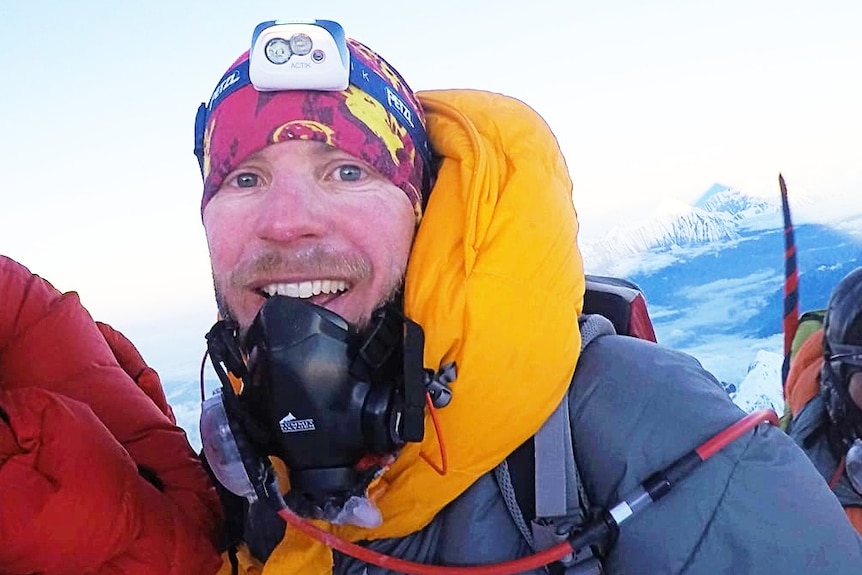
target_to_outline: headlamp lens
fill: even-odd
[[[320,63],[324,61],[326,57],[326,53],[322,50],[318,49],[311,54],[311,59],[316,63]]]
[[[290,38],[289,45],[290,50],[296,55],[301,56],[308,54],[311,50],[313,46],[312,39],[307,35],[303,33],[297,33]]]
[[[292,54],[291,48],[292,40],[289,42],[282,38],[275,38],[268,41],[265,47],[265,51],[267,59],[274,64],[279,65],[286,63],[290,58]]]

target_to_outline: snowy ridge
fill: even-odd
[[[725,212],[708,211],[673,200],[667,200],[661,204],[655,215],[644,224],[629,231],[627,238],[623,238],[625,244],[636,247],[641,251],[659,247],[695,245],[737,237],[733,215]]]
[[[741,408],[748,413],[765,408],[774,410],[780,417],[784,410],[784,400],[781,385],[781,369],[783,358],[780,354],[763,350],[759,350],[751,364],[745,377],[736,387],[736,391],[731,391],[730,395],[733,401]]]
[[[773,202],[757,197],[749,195],[737,189],[726,187],[716,184],[695,203],[695,207],[711,212],[720,212],[728,214],[738,221],[766,212],[775,212],[778,208],[777,200]]]
[[[591,269],[604,270],[623,259],[653,250],[658,250],[680,246],[693,246],[737,238],[737,221],[734,215],[719,211],[707,211],[672,199],[664,202],[650,219],[635,228],[617,226],[605,237],[597,241],[581,246],[585,261]]]
[[[739,238],[739,229],[758,220],[758,216],[772,216],[780,212],[778,201],[774,202],[748,194],[735,188],[714,184],[697,201],[693,206],[678,200],[666,199],[647,220],[637,225],[616,226],[605,236],[599,240],[581,245],[585,263],[591,273],[625,274],[630,265],[626,261],[640,254],[666,252],[678,247],[695,247]],[[766,227],[771,227],[775,224],[770,221]]]

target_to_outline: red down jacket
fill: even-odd
[[[95,323],[73,292],[64,294],[13,260],[0,255],[0,495],[0,574],[9,575],[38,573],[48,575],[169,575],[210,574],[217,571],[221,562],[215,546],[222,521],[217,495],[181,429],[176,426],[156,372],[147,366],[131,342],[107,325]]]

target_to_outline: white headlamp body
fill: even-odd
[[[274,20],[261,23],[254,30],[249,58],[249,77],[255,88],[260,91],[302,90],[342,91],[348,87],[350,72],[350,58],[343,29],[337,22],[326,20]]]

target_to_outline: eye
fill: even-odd
[[[334,173],[334,178],[341,181],[352,182],[361,180],[364,175],[362,167],[354,164],[346,164],[338,167]]]
[[[252,173],[247,172],[238,174],[235,178],[235,183],[237,187],[244,188],[249,188],[257,186],[260,180],[259,175]]]

